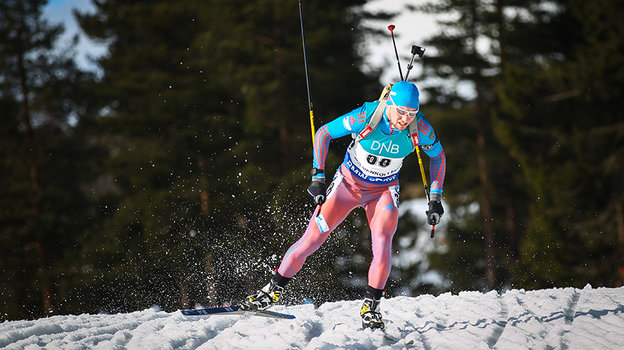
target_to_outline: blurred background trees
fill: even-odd
[[[0,71],[2,209],[0,319],[32,318],[54,313],[123,312],[159,305],[168,310],[202,304],[234,303],[265,282],[285,251],[303,232],[313,208],[305,192],[309,179],[311,145],[297,3],[292,1],[140,1],[96,0],[94,13],[75,13],[85,35],[109,45],[109,53],[97,60],[101,76],[80,70],[73,61],[75,46],[58,48],[62,26],[48,22],[40,15],[46,0],[8,1],[0,4]],[[439,32],[421,45],[427,48],[420,75],[412,74],[425,96],[423,110],[440,135],[448,157],[445,197],[447,227],[429,241],[423,213],[404,209],[394,244],[396,260],[387,295],[562,286],[621,286],[624,248],[623,184],[624,124],[621,119],[623,70],[622,5],[616,1],[467,1],[441,0],[407,9],[440,16]],[[385,82],[379,82],[380,72],[363,72],[360,45],[366,35],[381,35],[362,24],[365,19],[391,20],[391,14],[364,12],[364,0],[335,2],[304,1],[307,41],[317,127],[366,101],[376,99]],[[307,297],[319,302],[361,297],[370,255],[370,242],[365,217],[356,211],[332,235],[291,283],[284,302],[297,304]],[[416,161],[408,157],[401,179],[403,205],[423,195]],[[329,151],[328,170],[340,165],[347,140],[336,140]],[[424,261],[407,255],[423,253],[423,244],[438,246]],[[436,276],[437,283],[421,279],[424,274]]]
[[[449,270],[449,279],[455,283],[454,290],[510,287],[537,288],[557,286],[582,286],[586,283],[615,286],[622,284],[622,252],[624,236],[621,207],[624,202],[621,189],[621,166],[614,160],[622,157],[623,126],[617,97],[622,91],[624,41],[616,34],[624,28],[617,18],[622,14],[623,6],[614,2],[588,3],[572,1],[438,1],[422,6],[418,10],[448,16],[441,23],[440,33],[424,44],[436,47],[437,55],[424,60],[424,77],[442,77],[444,81],[425,88],[433,98],[427,106],[441,109],[445,115],[438,128],[439,134],[452,136],[445,144],[449,156],[446,198],[458,217],[449,224],[450,251],[436,259],[436,267]],[[467,283],[457,283],[464,272],[458,267],[467,262],[481,278],[468,278]],[[460,92],[465,83],[472,88],[469,96]],[[478,211],[465,210],[472,204],[478,205]]]
[[[98,214],[81,185],[91,182],[101,169],[98,163],[100,154],[92,141],[95,116],[89,107],[91,98],[85,92],[93,83],[91,74],[79,71],[72,59],[71,48],[54,48],[55,41],[63,27],[49,23],[41,17],[41,10],[46,1],[27,1],[3,1],[0,5],[0,61],[3,69],[0,73],[0,107],[2,116],[0,144],[0,175],[2,186],[0,225],[2,229],[0,254],[2,318],[24,317],[47,314],[61,311],[57,297],[60,290],[72,288],[75,283],[71,277],[81,264],[75,252]]]

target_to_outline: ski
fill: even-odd
[[[181,309],[181,313],[186,316],[199,316],[222,315],[247,315],[264,317],[282,319],[295,319],[294,315],[282,313],[266,310],[248,311],[240,309],[240,306],[229,306],[225,307],[205,308],[182,310]]]

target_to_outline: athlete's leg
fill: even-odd
[[[392,186],[381,195],[377,200],[373,201],[365,207],[371,232],[373,259],[369,268],[368,279],[368,285],[373,288],[383,290],[389,276],[391,268],[391,259],[392,239],[397,227],[398,215],[398,186]]]
[[[304,235],[294,244],[286,252],[278,269],[278,273],[282,276],[290,278],[296,274],[302,267],[307,257],[319,248],[329,235],[331,231],[341,223],[353,208],[359,204],[359,196],[352,193],[352,188],[345,183],[341,175],[339,173],[330,186],[326,202],[322,205],[319,216],[318,214],[319,208],[316,209],[310,220]]]

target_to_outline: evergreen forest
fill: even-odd
[[[312,144],[298,2],[283,0],[92,0],[95,12],[73,11],[81,30],[90,40],[108,46],[107,54],[93,59],[98,71],[83,69],[76,63],[77,39],[60,43],[64,26],[42,16],[47,0],[2,0],[0,8],[0,320],[30,319],[59,314],[131,312],[157,305],[169,312],[200,304],[210,306],[236,303],[266,283],[287,249],[303,234],[314,208],[307,191],[312,163]],[[428,0],[405,7],[402,12],[436,17],[437,32],[418,44],[428,49],[409,77],[421,90],[421,108],[441,139],[448,159],[444,193],[445,214],[433,240],[423,212],[402,211],[392,249],[396,261],[387,286],[387,296],[562,287],[616,287],[624,284],[624,2],[617,0]],[[365,0],[333,1],[303,0],[307,54],[316,128],[368,101],[376,100],[385,85],[380,69],[364,69],[364,39],[390,40],[386,27],[398,13],[364,11]],[[292,280],[283,298],[284,304],[362,299],[371,256],[370,235],[363,210],[354,210]],[[416,156],[405,159],[401,176],[401,202],[406,205],[425,198]],[[341,164],[349,139],[333,140],[326,163],[329,174]],[[409,48],[399,47],[403,70],[411,57]],[[396,67],[394,52],[387,52],[388,62]],[[397,35],[410,36],[397,27]]]

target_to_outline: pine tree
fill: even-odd
[[[93,278],[92,287],[112,309],[136,309],[157,303],[170,310],[197,302],[217,304],[238,300],[268,277],[278,258],[301,233],[311,211],[305,191],[308,180],[311,150],[297,4],[289,1],[133,1],[97,1],[95,14],[78,14],[81,27],[92,38],[109,42],[110,54],[98,61],[104,73],[98,90],[108,114],[101,119],[102,141],[110,153],[105,166],[119,191],[105,197],[108,217],[102,228],[105,237],[96,250],[86,252],[95,267],[93,274],[104,274],[104,281]],[[332,3],[305,1],[312,81],[319,120],[326,122],[356,106],[368,90],[378,92],[375,80],[359,71],[360,58],[354,49],[358,37],[349,30],[359,25],[360,16],[351,9],[364,1]]]
[[[423,44],[436,50],[436,55],[426,55],[423,62],[424,69],[422,77],[439,77],[443,79],[442,83],[435,84],[425,81],[420,84],[431,98],[427,103],[429,114],[447,151],[449,175],[444,197],[452,209],[457,221],[450,223],[449,231],[452,249],[463,251],[433,258],[442,269],[450,268],[451,280],[463,280],[469,284],[458,283],[455,288],[492,289],[501,287],[505,282],[508,261],[504,258],[516,249],[513,245],[504,244],[506,237],[517,235],[509,221],[516,212],[509,197],[518,186],[513,177],[500,173],[511,166],[492,134],[491,117],[496,110],[493,88],[493,78],[501,67],[501,54],[495,50],[499,37],[496,33],[497,14],[501,11],[496,2],[478,1],[449,1],[430,3],[417,7],[419,11],[434,14],[444,14],[446,19],[438,21],[441,30]],[[464,280],[466,264],[479,266],[473,271],[482,278],[474,276]],[[478,212],[471,209],[477,204]]]
[[[59,287],[74,268],[73,249],[83,229],[89,225],[87,213],[89,201],[81,187],[93,174],[83,161],[92,155],[91,150],[78,130],[88,105],[78,100],[79,90],[89,84],[91,76],[79,71],[68,54],[71,50],[59,53],[54,45],[63,30],[62,26],[50,24],[40,16],[45,1],[30,0],[26,1],[4,1],[0,6],[0,63],[5,68],[0,74],[0,94],[3,116],[0,158],[1,162],[0,175],[2,179],[2,212],[0,219],[3,234],[1,240],[2,317],[15,318],[27,318],[48,315],[64,309],[63,292]]]
[[[535,6],[529,10],[532,21],[514,22],[532,41],[516,41],[514,51],[523,53],[508,65],[497,90],[505,115],[496,120],[499,138],[521,164],[533,200],[527,224],[527,236],[521,247],[522,262],[517,273],[518,282],[531,287],[569,285],[582,286],[588,283],[612,286],[622,284],[621,266],[622,238],[620,182],[614,175],[622,170],[614,160],[622,154],[622,127],[616,116],[622,105],[615,96],[621,92],[622,62],[621,54],[623,42],[617,33],[621,31],[622,6],[617,2],[583,3],[575,1],[559,1],[547,8]]]

